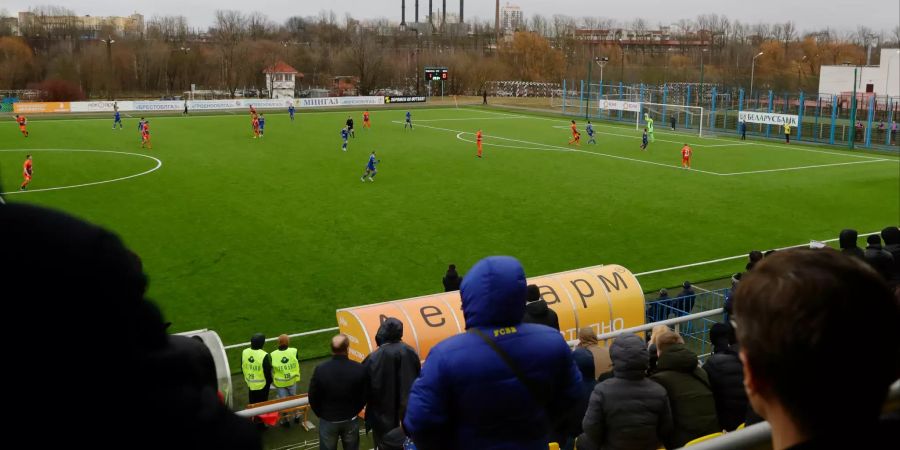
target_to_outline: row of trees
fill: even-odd
[[[441,34],[400,29],[386,19],[361,22],[348,16],[339,20],[333,12],[324,12],[315,17],[291,17],[279,24],[259,12],[216,11],[214,24],[206,30],[192,28],[182,16],[153,17],[140,32],[117,33],[112,27],[80,31],[73,19],[71,27],[34,23],[20,29],[21,36],[11,36],[11,29],[0,27],[0,90],[21,89],[49,80],[74,84],[88,97],[117,97],[180,94],[195,84],[203,88],[228,91],[231,95],[244,88],[263,88],[262,69],[282,59],[305,74],[302,87],[329,87],[334,76],[353,76],[359,78],[358,91],[363,94],[387,88],[419,93],[426,87],[419,75],[425,65],[449,66],[452,77],[444,89],[451,93],[477,93],[489,80],[555,81],[587,78],[588,64],[596,55],[609,57],[604,79],[632,83],[697,82],[702,75],[706,83],[730,86],[748,86],[752,56],[761,51],[765,54],[756,60],[755,81],[760,88],[816,91],[820,64],[866,63],[866,48],[900,44],[900,25],[886,34],[863,27],[842,33],[829,29],[801,32],[790,22],[771,24],[746,24],[716,15],[701,15],[692,20],[681,20],[664,29],[676,45],[660,45],[643,18],[623,24],[604,18],[535,15],[525,22],[520,30],[498,42],[492,22],[475,20],[464,27],[450,27]],[[36,15],[74,17],[74,13],[58,6],[32,10]]]

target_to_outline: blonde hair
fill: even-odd
[[[666,332],[671,332],[671,330],[668,326],[664,325],[657,325],[652,328],[651,333],[650,344],[657,345],[658,337],[662,334]]]
[[[666,331],[661,333],[657,339],[657,351],[661,354],[667,350],[670,346],[677,344],[684,344],[684,341],[681,335],[673,331]]]

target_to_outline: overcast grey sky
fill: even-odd
[[[826,27],[842,30],[855,30],[858,24],[889,32],[900,23],[900,0],[669,0],[665,1],[593,0],[517,0],[509,2],[520,6],[527,18],[536,13],[551,15],[559,13],[577,17],[584,16],[601,16],[627,22],[639,15],[654,25],[658,23],[669,24],[683,18],[693,18],[702,13],[718,13],[743,22],[782,22],[792,19],[801,31]],[[0,8],[12,14],[38,5],[51,4],[63,5],[82,15],[128,15],[136,11],[149,17],[156,15],[186,15],[193,26],[205,27],[211,24],[215,9],[261,10],[277,23],[292,15],[313,16],[323,9],[332,9],[342,18],[346,12],[357,18],[387,17],[399,23],[401,0],[342,0],[331,2],[308,0],[158,0],[127,1],[93,0],[0,0]],[[494,0],[468,0],[465,5],[465,17],[493,18]],[[458,12],[459,0],[448,0],[448,12]],[[420,14],[423,18],[427,14],[428,0],[420,0]],[[407,0],[407,19],[412,20],[414,0]],[[433,0],[436,11],[443,0]]]

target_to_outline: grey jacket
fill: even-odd
[[[578,449],[655,450],[673,431],[672,416],[665,389],[645,376],[648,365],[648,354],[643,340],[634,333],[616,339],[610,348],[614,377],[599,384],[593,390],[587,411],[582,424],[584,432],[578,440]]]

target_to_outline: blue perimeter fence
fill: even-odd
[[[879,96],[864,92],[835,94],[780,93],[770,90],[756,90],[751,93],[742,88],[726,88],[712,84],[686,83],[671,83],[660,85],[630,84],[595,84],[563,80],[560,93],[563,114],[597,119],[644,124],[643,113],[649,113],[656,122],[657,128],[670,127],[673,117],[677,129],[697,130],[702,119],[704,132],[738,134],[739,112],[744,111],[797,115],[799,126],[793,130],[792,140],[823,144],[900,152],[900,97]],[[643,109],[636,117],[635,112],[599,110],[599,99],[618,100],[666,105]],[[762,138],[783,139],[783,134],[778,125],[747,124],[747,135]],[[696,110],[682,107],[699,106],[704,108],[703,117],[697,117]]]
[[[645,303],[646,323],[653,323],[672,318],[723,308],[725,300],[730,294],[730,288],[700,292],[693,296],[669,298],[664,300],[653,300]],[[677,325],[676,329],[682,336],[689,347],[704,359],[712,352],[712,346],[708,336],[709,329],[716,323],[722,322],[728,318],[723,315],[697,319]]]

